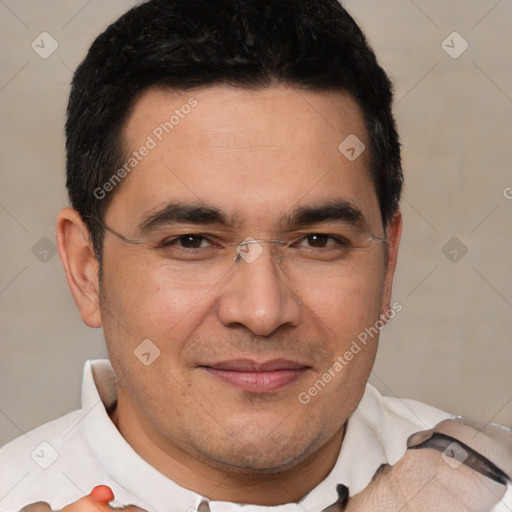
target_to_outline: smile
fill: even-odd
[[[274,360],[261,363],[247,359],[243,360],[235,360],[225,361],[202,367],[215,377],[220,379],[247,392],[256,393],[267,393],[276,391],[300,378],[311,367],[287,360]]]

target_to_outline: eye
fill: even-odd
[[[308,247],[316,249],[330,248],[349,247],[349,242],[342,238],[332,236],[327,234],[321,233],[312,233],[303,237],[297,241],[294,245],[301,247]]]
[[[222,255],[222,246],[212,238],[203,234],[189,233],[176,236],[167,236],[153,247],[168,261],[207,261]]]
[[[206,236],[202,235],[194,234],[190,233],[190,234],[181,235],[177,237],[169,238],[165,239],[161,244],[161,247],[166,248],[174,247],[186,249],[198,249],[210,247],[212,243]]]

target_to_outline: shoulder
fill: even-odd
[[[77,490],[72,484],[73,474],[78,466],[86,470],[94,459],[89,454],[89,448],[81,426],[85,411],[77,410],[28,432],[0,448],[0,512],[19,510],[28,503],[42,500],[51,503],[55,493],[55,489],[60,487],[62,494],[76,495]],[[80,458],[80,465],[75,463]]]
[[[41,444],[41,452],[49,455],[52,450],[58,450],[66,441],[66,433],[72,434],[72,430],[80,421],[83,412],[79,410],[67,414],[60,418],[44,424],[29,432],[24,434],[0,448],[0,468],[5,468],[7,464],[14,463],[18,465],[23,465],[31,461],[33,463],[45,464],[43,460],[38,461],[37,453],[41,453],[39,449]],[[49,448],[47,450],[43,449],[45,445]],[[48,458],[46,464],[50,463]]]
[[[447,419],[451,419],[456,416],[419,401],[411,399],[394,397],[383,396],[374,386],[367,384],[363,397],[357,409],[356,414],[359,417],[366,423],[379,424],[383,430],[389,425],[394,430],[402,428],[407,431],[410,428],[418,430],[423,430],[426,428],[430,428]]]

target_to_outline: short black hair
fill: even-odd
[[[104,229],[100,222],[115,191],[98,199],[96,191],[127,161],[121,135],[123,125],[140,94],[151,87],[162,87],[183,91],[220,84],[255,89],[282,84],[310,91],[343,91],[355,98],[363,113],[369,143],[370,172],[378,198],[383,224],[387,223],[398,209],[403,183],[399,142],[392,110],[393,88],[388,76],[380,66],[361,29],[337,0],[150,0],[129,10],[96,38],[73,77],[66,122],[67,186],[72,206],[77,210],[90,231],[96,257],[100,262]]]

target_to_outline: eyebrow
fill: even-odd
[[[296,229],[322,223],[335,222],[347,224],[359,229],[368,229],[368,223],[362,211],[349,201],[340,199],[324,202],[317,204],[298,207],[278,220],[277,225],[278,229],[283,231]],[[139,230],[143,234],[153,231],[160,227],[173,224],[218,225],[231,228],[235,224],[234,220],[220,209],[215,207],[201,204],[171,202],[162,209],[148,214],[139,225]]]
[[[301,206],[294,210],[291,215],[287,215],[280,221],[280,225],[289,229],[311,226],[311,225],[330,222],[335,222],[347,224],[359,229],[368,229],[368,223],[362,211],[352,203],[346,200],[334,200],[315,205]]]
[[[181,223],[209,225],[218,224],[225,226],[231,226],[232,222],[228,218],[220,209],[209,206],[195,204],[173,203],[168,204],[162,209],[147,215],[139,225],[140,232],[146,233],[165,225]]]

